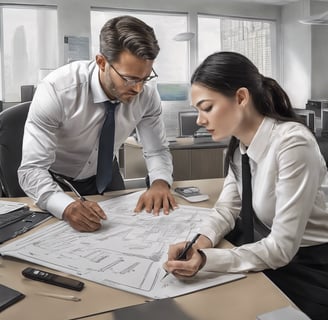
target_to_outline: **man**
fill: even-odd
[[[147,81],[158,76],[153,69],[153,63],[159,51],[159,47],[153,29],[140,20],[130,16],[122,16],[109,20],[103,27],[100,34],[100,54],[96,55],[96,61],[78,61],[64,66],[54,71],[39,84],[29,111],[24,132],[22,161],[18,173],[20,184],[27,195],[35,200],[38,206],[69,222],[74,229],[81,231],[94,231],[100,228],[102,220],[107,218],[105,214],[96,202],[76,200],[65,194],[54,177],[58,175],[68,180],[82,195],[95,194],[125,188],[114,155],[132,131],[136,129],[143,147],[151,187],[142,194],[134,211],[139,212],[144,208],[157,214],[162,206],[165,214],[169,212],[170,207],[174,208],[176,203],[170,191],[172,180],[172,159],[169,151],[162,119],[160,100],[155,84]],[[103,127],[115,128],[113,134],[103,133]],[[100,152],[107,148],[107,161],[103,167],[104,159]],[[115,131],[114,146],[108,147]],[[112,114],[114,119],[107,123],[107,114]]]

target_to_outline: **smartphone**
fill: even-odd
[[[199,202],[204,201],[209,199],[209,196],[201,193],[198,187],[190,186],[186,186],[188,187],[178,187],[173,190],[179,195],[186,200],[190,202]]]
[[[52,273],[29,267],[22,271],[22,274],[26,277],[33,280],[39,281],[58,286],[73,290],[80,291],[82,290],[84,286],[83,282],[77,280]]]

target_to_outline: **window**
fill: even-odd
[[[2,66],[1,74],[2,86],[2,97],[5,102],[17,102],[21,101],[20,92],[21,85],[37,85],[40,75],[44,69],[53,69],[58,66],[57,23],[57,13],[55,9],[50,7],[7,6],[0,9],[2,17],[0,31],[2,28],[2,42],[0,46],[1,53],[0,57]]]
[[[122,15],[131,15],[142,20],[153,28],[160,46],[160,52],[154,64],[154,68],[159,75],[158,80],[159,83],[167,82],[171,83],[178,82],[188,82],[189,72],[189,47],[187,42],[178,42],[173,40],[173,37],[178,33],[187,32],[188,27],[187,14],[175,14],[146,12],[146,13],[133,11],[133,12],[113,10],[104,11],[104,9],[97,9],[93,8],[91,12],[91,27],[92,55],[95,56],[99,51],[99,34],[102,27],[109,19]]]
[[[217,51],[233,51],[238,52],[248,57],[259,69],[262,74],[272,77],[274,73],[273,64],[274,55],[272,46],[274,35],[275,22],[267,21],[251,20],[200,15],[198,18],[198,54],[199,62],[203,61],[208,55]]]

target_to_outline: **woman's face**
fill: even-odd
[[[198,112],[197,124],[206,128],[209,133],[211,134],[214,141],[218,141],[233,136],[238,136],[238,132],[241,127],[241,123],[243,118],[243,112],[237,97],[228,97],[218,92],[209,89],[199,84],[193,84],[191,88],[191,93],[192,105],[197,108]]]

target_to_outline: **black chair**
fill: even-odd
[[[328,167],[328,137],[326,134],[325,136],[317,137],[316,138],[318,144],[320,149],[321,153],[323,156],[326,162],[326,166]]]
[[[7,197],[16,197],[27,196],[21,188],[18,181],[17,170],[21,162],[22,154],[22,144],[25,124],[31,101],[15,105],[6,109],[0,113],[0,180],[2,192],[2,196]]]

